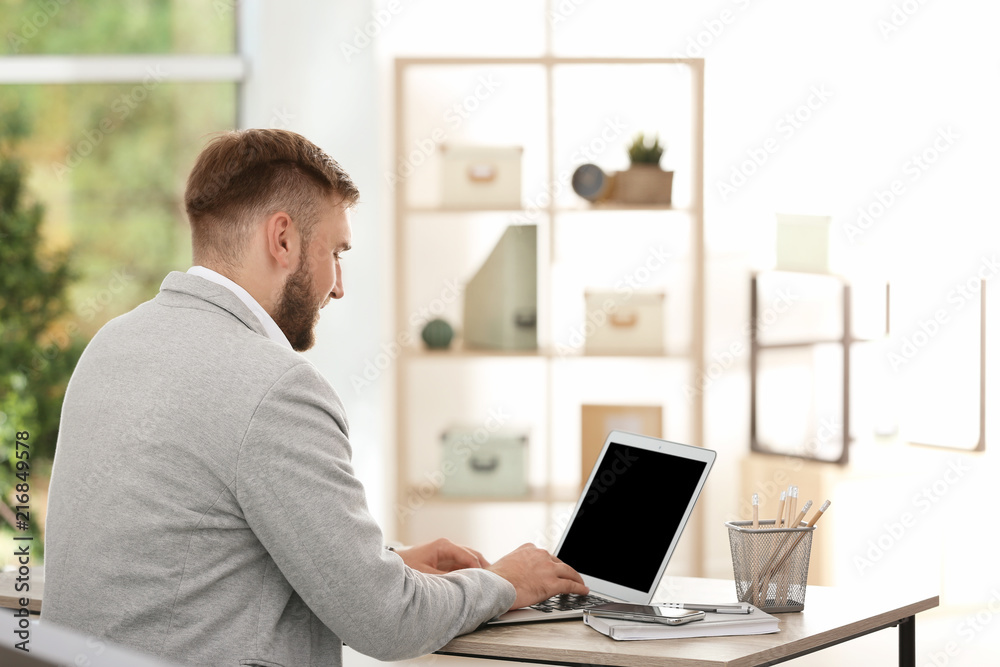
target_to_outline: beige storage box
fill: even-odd
[[[831,272],[830,241],[831,216],[793,215],[777,214],[776,248],[776,270],[821,273]]]
[[[521,169],[522,147],[514,147],[442,145],[442,207],[504,207],[521,208]]]
[[[622,294],[616,292],[592,291],[585,294],[586,305],[585,350],[586,354],[646,354],[657,355],[665,353],[665,342],[664,327],[666,294],[662,292],[637,292]]]
[[[515,497],[527,495],[529,490],[527,476],[528,436],[523,432],[505,429],[491,433],[482,428],[453,427],[442,435],[442,470],[445,478],[439,492],[445,496],[478,497]]]

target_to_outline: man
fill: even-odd
[[[344,296],[339,256],[352,245],[348,213],[359,193],[342,167],[302,136],[281,130],[250,130],[220,135],[203,150],[188,180],[185,201],[192,232],[194,266],[186,273],[170,272],[155,298],[102,327],[80,359],[66,393],[50,490],[46,540],[46,594],[42,621],[52,621],[181,663],[200,665],[340,665],[342,643],[382,660],[396,660],[428,653],[506,609],[532,604],[557,593],[587,593],[579,574],[544,551],[527,544],[491,565],[477,552],[442,541],[394,553],[383,548],[382,534],[367,509],[363,488],[352,472],[347,422],[340,398],[310,362],[296,352],[311,348],[320,308]]]

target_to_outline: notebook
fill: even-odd
[[[601,633],[617,640],[636,640],[744,635],[773,633],[779,630],[778,619],[754,607],[750,614],[723,614],[706,612],[704,619],[676,626],[605,618],[584,614],[584,623]]]
[[[555,551],[555,555],[578,571],[591,591],[589,596],[558,596],[529,607],[509,611],[491,620],[488,624],[514,623],[582,618],[584,607],[616,601],[649,605],[716,458],[714,451],[642,435],[615,430],[610,432]]]

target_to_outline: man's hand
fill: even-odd
[[[459,546],[444,538],[429,543],[406,549],[396,550],[406,565],[413,569],[426,573],[435,574],[442,574],[463,568],[480,568],[489,567],[490,563],[478,552],[470,548]]]
[[[589,593],[589,588],[584,584],[581,576],[572,568],[543,549],[538,548],[531,544],[525,544],[486,568],[508,580],[516,588],[517,596],[511,609],[529,606],[555,595],[567,593],[584,595]]]

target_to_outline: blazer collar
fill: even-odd
[[[227,311],[244,323],[247,327],[263,336],[268,337],[263,325],[257,317],[232,291],[223,286],[195,275],[177,271],[172,271],[166,276],[161,285],[160,292],[174,292],[189,295],[211,303]]]

